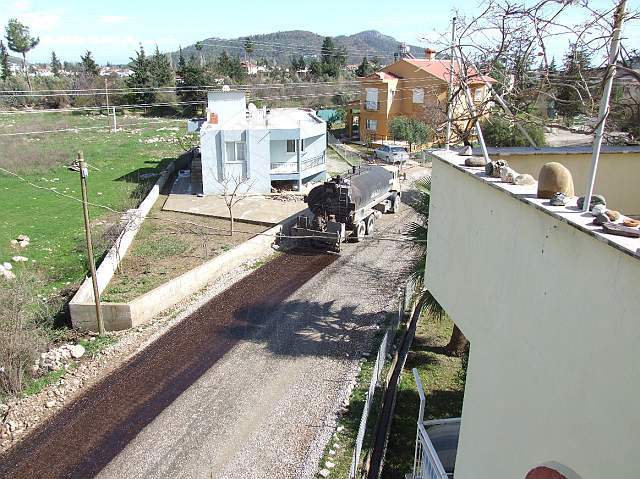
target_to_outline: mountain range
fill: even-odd
[[[200,53],[196,48],[196,44],[181,48],[186,59],[191,55],[198,57],[201,53],[205,59],[215,58],[225,51],[230,55],[237,55],[244,59],[245,55],[244,45],[246,37],[252,40],[254,52],[250,54],[252,61],[263,60],[282,65],[290,63],[292,57],[302,55],[308,60],[319,57],[321,46],[325,37],[312,32],[299,30],[291,30],[231,39],[223,39],[215,37],[211,37],[198,42],[201,46]],[[393,59],[394,53],[398,52],[400,42],[394,38],[374,30],[369,30],[350,35],[343,35],[331,37],[335,45],[345,47],[347,51],[347,64],[359,64],[365,55],[369,58],[376,57],[383,63],[390,63]],[[423,57],[423,47],[409,45],[410,51],[417,57]],[[176,60],[179,52],[171,52],[172,57]]]

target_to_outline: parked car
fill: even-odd
[[[398,146],[384,145],[374,150],[374,157],[382,160],[388,163],[403,163],[409,160],[409,155],[405,148]]]

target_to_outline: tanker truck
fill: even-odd
[[[387,212],[395,213],[400,205],[400,191],[397,171],[391,167],[372,165],[353,170],[353,174],[346,176],[337,176],[313,188],[305,198],[312,216],[298,216],[296,225],[291,228],[291,236],[306,240],[310,243],[339,252],[341,243],[349,239],[358,242],[367,235],[372,234],[375,221]]]

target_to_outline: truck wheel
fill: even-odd
[[[372,234],[374,230],[374,226],[375,216],[376,215],[372,214],[367,218],[366,223],[366,232],[367,236]]]
[[[356,227],[354,231],[354,241],[356,242],[360,242],[365,235],[366,231],[366,226],[364,221],[360,221]]]

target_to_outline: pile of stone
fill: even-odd
[[[0,264],[0,277],[2,277],[9,280],[15,278],[15,273],[13,273],[12,268],[13,268],[12,264],[8,262],[3,262],[5,263]]]
[[[17,247],[22,248],[26,248],[30,243],[30,239],[28,236],[24,235],[19,235],[18,237],[10,241],[12,247],[17,248]]]
[[[54,349],[53,349],[41,354],[39,358],[34,365],[33,370],[35,373],[43,371],[56,371],[61,369],[73,359],[78,359],[84,355],[86,349],[80,344],[66,344]]]

